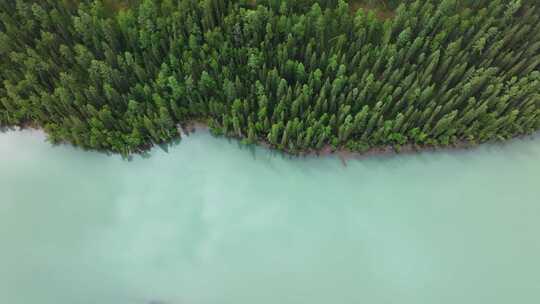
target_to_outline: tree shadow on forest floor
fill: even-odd
[[[354,13],[360,9],[362,9],[366,12],[373,11],[378,19],[383,20],[391,19],[395,16],[395,12],[388,5],[384,0],[373,1],[363,0],[355,0],[349,1],[349,5],[350,11]]]

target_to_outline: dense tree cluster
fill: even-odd
[[[534,7],[534,1],[506,0],[473,1],[441,0],[391,1],[401,3],[390,20],[378,20],[374,13],[359,10],[353,14],[345,1],[339,0],[239,0],[146,0],[115,12],[108,10],[102,1],[45,0],[7,0],[0,3],[0,126],[41,126],[53,142],[69,142],[82,147],[129,154],[180,136],[177,125],[196,120],[206,120],[214,133],[241,138],[250,143],[265,142],[276,148],[292,152],[320,149],[327,145],[359,151],[378,146],[411,144],[426,145],[449,145],[459,141],[480,142],[530,133],[540,129],[540,9]]]

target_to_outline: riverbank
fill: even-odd
[[[260,141],[253,144],[270,150],[274,150],[293,157],[320,157],[337,156],[342,162],[346,166],[348,160],[359,159],[364,159],[374,157],[390,157],[398,155],[411,155],[426,152],[437,152],[462,151],[474,149],[486,144],[506,144],[515,139],[525,140],[534,138],[534,135],[523,135],[502,141],[491,141],[478,143],[462,140],[450,145],[445,146],[423,145],[419,145],[410,143],[402,145],[398,148],[392,145],[372,147],[363,152],[350,150],[344,147],[335,148],[328,144],[319,150],[310,149],[306,151],[292,151],[285,149],[279,149],[273,146],[269,143],[265,141]],[[205,122],[199,121],[196,121],[185,124],[183,127],[179,127],[182,134],[187,136],[198,131],[211,132],[210,128]],[[242,138],[231,137],[241,142]],[[227,136],[222,136],[228,138]]]
[[[477,143],[462,140],[454,144],[446,146],[420,145],[410,143],[402,145],[398,148],[392,145],[372,147],[362,152],[348,149],[344,147],[335,148],[328,144],[319,150],[311,149],[303,151],[293,151],[286,149],[280,149],[272,145],[266,141],[261,141],[251,144],[246,144],[260,147],[294,157],[324,157],[335,156],[339,158],[345,167],[348,160],[358,160],[376,157],[392,157],[398,155],[412,155],[424,152],[438,152],[461,151],[469,150],[477,148],[485,144],[506,144],[514,139],[525,140],[534,138],[533,134],[528,135],[523,135],[502,141],[496,141]],[[156,147],[160,147],[166,150],[171,146],[179,143],[184,136],[189,136],[193,133],[200,132],[207,132],[215,136],[206,122],[202,121],[192,121],[178,126],[179,137],[169,142],[147,144],[139,149],[123,156],[130,160],[133,155],[147,155],[150,150]],[[0,128],[0,132],[31,130],[42,132],[52,145],[67,145],[76,147],[85,151],[95,151],[109,155],[117,153],[106,150],[85,149],[65,141],[59,142],[50,142],[48,133],[41,128],[29,124],[22,126]],[[237,140],[242,144],[243,138],[220,135],[216,136]]]

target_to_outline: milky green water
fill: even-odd
[[[136,158],[130,163],[114,156],[49,145],[40,133],[24,132],[0,133],[0,304],[113,304],[132,303],[203,304],[212,303],[251,304],[404,303],[417,304],[540,303],[540,139],[516,141],[506,146],[483,146],[475,151],[427,153],[418,155],[350,161],[345,168],[337,158],[293,159],[273,154],[266,150],[240,148],[237,143],[197,133],[166,152],[155,148],[148,159]]]

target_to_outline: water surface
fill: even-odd
[[[213,304],[309,304],[388,303],[415,304],[540,303],[540,140],[519,140],[504,146],[484,146],[473,151],[426,153],[415,155],[349,161],[345,168],[337,158],[307,159],[286,158],[263,149],[246,149],[224,139],[217,139],[199,131],[168,150],[154,149],[148,159],[137,157],[128,163],[119,157],[78,150],[67,146],[51,147],[40,133],[24,131],[0,133],[0,303],[21,304],[120,304],[124,303]]]

